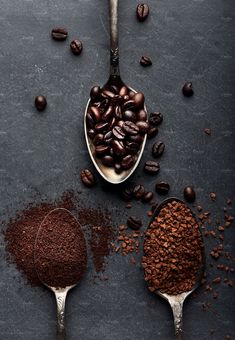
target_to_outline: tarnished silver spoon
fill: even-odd
[[[65,315],[65,306],[67,293],[78,284],[78,279],[72,282],[70,278],[63,277],[65,271],[68,275],[73,274],[76,270],[75,277],[80,278],[84,273],[86,269],[87,259],[87,255],[85,239],[80,225],[75,217],[67,209],[61,208],[56,208],[47,214],[41,224],[38,231],[35,243],[34,256],[35,269],[41,282],[54,293],[56,299],[57,309],[57,340],[66,340]],[[70,241],[71,236],[77,241],[75,246],[71,249],[66,249],[68,254],[77,252],[76,260],[72,261],[69,256],[67,261],[59,260],[63,257],[62,250],[64,251],[68,242],[68,237]],[[59,237],[55,227],[55,223],[62,223],[59,218],[63,218],[63,223],[69,225],[69,224],[74,227],[72,228],[64,226],[64,231],[60,231]],[[45,228],[50,222],[54,222],[49,233],[54,233],[56,236],[55,240],[48,233],[48,228]],[[54,282],[61,280],[62,277],[63,282],[62,287],[51,283]],[[55,278],[53,271],[56,267],[57,274]],[[42,254],[42,248],[46,247],[46,251]],[[44,268],[47,265],[46,274]],[[65,287],[65,282],[67,283]]]
[[[137,93],[137,91],[130,87],[125,85],[120,76],[119,63],[118,31],[118,6],[119,0],[109,0],[110,10],[110,76],[108,82],[104,86],[104,88],[108,88],[110,85],[114,85],[118,87],[126,86],[131,92]],[[90,138],[89,139],[86,123],[86,118],[88,111],[90,103],[90,99],[89,98],[85,111],[84,120],[84,124],[85,138],[88,149],[91,159],[99,174],[107,181],[112,184],[119,184],[123,182],[129,178],[135,170],[139,163],[143,153],[146,142],[146,135],[145,135],[142,143],[139,150],[137,159],[132,167],[128,170],[123,171],[118,175],[113,168],[107,167],[102,164],[100,160],[96,157],[95,152],[95,148]],[[143,107],[147,113],[146,106]]]
[[[200,267],[198,270],[197,278],[194,285],[192,290],[176,295],[171,295],[157,291],[153,292],[155,293],[166,300],[167,300],[171,307],[173,313],[175,330],[175,339],[178,340],[183,340],[183,306],[185,301],[188,296],[198,288],[201,282],[205,268],[205,255],[203,250],[202,253],[202,259],[203,259]],[[154,213],[149,224],[150,226],[154,220],[158,215],[163,207],[168,203],[175,201],[185,204],[186,203],[177,198],[172,197],[163,201],[157,208]],[[195,219],[196,221],[196,218],[193,212],[191,210],[191,212]]]

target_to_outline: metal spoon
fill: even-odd
[[[66,340],[65,316],[65,306],[67,294],[68,293],[70,289],[74,288],[78,283],[62,288],[53,287],[49,285],[44,281],[40,278],[40,274],[37,270],[37,266],[35,266],[38,276],[42,283],[54,293],[56,299],[57,309],[57,335],[56,339],[59,340]],[[56,212],[61,211],[62,211],[67,214],[68,214],[68,217],[74,219],[79,229],[81,227],[77,220],[71,213],[71,212],[66,209],[62,208],[56,208],[48,213],[45,217],[40,226],[37,235],[35,243],[35,249],[39,238],[39,235],[41,231],[43,225],[49,216],[50,216]],[[36,251],[34,251],[34,260],[36,260]]]
[[[167,300],[171,307],[173,313],[175,330],[175,339],[178,340],[183,340],[183,308],[184,302],[189,295],[194,291],[197,289],[201,282],[205,267],[205,255],[203,251],[202,256],[203,259],[202,264],[198,271],[197,278],[194,285],[193,289],[189,291],[176,295],[171,295],[157,291],[153,292],[155,293],[166,300]],[[179,199],[173,197],[163,201],[157,208],[154,213],[149,224],[150,226],[156,217],[160,212],[164,205],[173,201],[177,201],[183,204],[185,204],[185,202],[184,202]],[[196,220],[195,214],[191,211],[191,212],[195,219]]]
[[[130,91],[137,92],[137,91],[126,85],[125,85],[120,76],[119,65],[119,58],[118,35],[118,4],[119,0],[109,0],[110,8],[110,76],[108,82],[104,86],[104,88],[113,85],[120,87],[124,85],[128,87]],[[123,182],[129,178],[135,170],[139,163],[143,153],[146,142],[146,134],[139,151],[138,157],[135,163],[131,169],[124,171],[120,174],[118,174],[111,168],[105,167],[101,162],[95,155],[95,152],[93,144],[87,133],[86,121],[86,117],[90,103],[90,99],[89,99],[85,110],[84,121],[85,138],[88,149],[91,159],[99,174],[107,181],[112,184],[119,184]],[[147,113],[146,106],[144,107],[144,108]]]

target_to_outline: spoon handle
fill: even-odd
[[[110,77],[113,78],[117,78],[120,76],[119,67],[119,57],[118,36],[118,6],[119,0],[109,0],[110,12]]]
[[[170,303],[173,312],[175,329],[175,340],[183,340],[183,301],[174,301]]]
[[[57,306],[57,340],[66,340],[65,320],[65,305],[67,293],[67,290],[63,290],[61,291],[56,291],[54,292],[55,294]]]

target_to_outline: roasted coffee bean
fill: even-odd
[[[137,135],[133,135],[129,136],[129,141],[130,141],[140,144],[143,142],[144,138],[142,135],[138,134]]]
[[[133,193],[134,197],[138,199],[142,198],[142,197],[145,193],[145,189],[143,185],[136,185],[133,189]]]
[[[116,123],[116,119],[117,118],[113,117],[110,122],[109,125],[109,130],[112,130],[115,125],[116,127],[117,121]]]
[[[192,82],[186,82],[183,87],[182,90],[183,95],[187,97],[191,97],[194,93],[193,89]]]
[[[101,115],[99,110],[100,109],[94,106],[91,106],[90,109],[90,114],[95,122],[98,123],[101,119]]]
[[[62,41],[66,39],[68,35],[68,31],[64,28],[60,28],[59,27],[52,29],[51,34],[51,35],[53,39],[58,41]]]
[[[136,11],[136,14],[139,21],[142,22],[146,20],[149,14],[149,6],[147,4],[143,3],[142,4],[138,4]]]
[[[129,169],[134,165],[135,161],[135,160],[134,156],[130,155],[125,156],[122,160],[121,165],[124,170],[128,170]]]
[[[125,137],[125,133],[122,129],[121,127],[117,126],[115,126],[112,131],[113,135],[119,140],[123,140]]]
[[[122,98],[126,101],[127,101],[131,98],[127,95],[126,95]]]
[[[157,127],[150,127],[147,133],[147,138],[150,139],[154,137],[158,134],[158,130],[159,131]]]
[[[35,100],[35,106],[38,111],[42,111],[45,110],[45,109],[47,105],[47,101],[45,97],[41,95],[40,95],[36,97]]]
[[[142,201],[146,203],[149,202],[151,202],[153,198],[154,195],[153,192],[149,191],[150,192],[146,192],[142,197]]]
[[[81,180],[85,186],[90,187],[94,186],[96,181],[95,182],[95,178],[93,174],[90,170],[86,169],[85,169],[81,171],[80,176]]]
[[[128,88],[126,86],[122,86],[119,92],[119,96],[120,95],[124,97],[126,95],[128,95]]]
[[[112,146],[109,151],[109,154],[113,157],[115,157],[116,156],[114,152]],[[112,141],[111,142],[112,144]]]
[[[120,163],[115,163],[114,168],[116,173],[119,174],[122,172],[122,168]]]
[[[97,146],[102,143],[104,139],[104,135],[102,134],[98,134],[94,137],[93,142],[93,143],[96,147]]]
[[[144,105],[145,98],[143,93],[141,92],[136,93],[133,97],[134,102],[135,101],[136,106],[138,109],[142,109]]]
[[[139,129],[140,133],[144,133],[143,134],[147,133],[150,127],[148,122],[141,121],[137,121],[139,122],[136,122],[136,124]]]
[[[159,112],[152,112],[151,114],[150,112],[149,122],[154,125],[157,126],[161,124],[163,120],[163,115]]]
[[[126,121],[131,121],[135,123],[137,119],[136,118],[136,114],[135,112],[130,110],[125,110],[127,111],[124,111],[123,115],[123,119]]]
[[[166,195],[169,191],[170,187],[168,183],[166,182],[161,181],[161,182],[156,183],[156,184],[155,188],[157,193],[162,195]]]
[[[130,216],[127,220],[127,226],[132,229],[135,230],[139,230],[142,226],[142,222],[138,217],[134,216]]]
[[[140,60],[140,64],[145,67],[153,65],[152,64],[151,58],[150,58],[146,56],[142,56]]]
[[[135,93],[134,91],[129,91],[129,97],[132,98],[134,98],[132,97],[136,94]]]
[[[99,145],[95,147],[95,151],[97,155],[102,155],[107,154],[109,150],[109,146],[107,145],[102,144],[100,145]]]
[[[114,160],[112,156],[108,155],[104,156],[101,160],[103,165],[104,165],[108,167],[112,167],[114,163]]]
[[[155,143],[154,144],[152,148],[152,153],[154,157],[160,157],[163,153],[165,149],[165,144],[163,142],[159,141]]]
[[[96,86],[92,87],[92,88],[90,92],[90,98],[93,100],[97,99],[97,97],[99,97],[101,90],[99,86]]]
[[[126,141],[126,149],[127,153],[128,153],[132,155],[136,155],[138,153],[139,149],[139,144],[138,144],[134,142],[132,142]]]
[[[121,141],[113,140],[112,143],[112,147],[115,154],[115,155],[119,156],[123,156],[127,153],[126,152],[124,145]]]
[[[145,161],[144,170],[145,172],[153,175],[157,174],[160,170],[160,164],[154,161],[147,161],[146,163]]]
[[[86,117],[86,121],[88,128],[94,128],[95,126],[95,122],[90,113],[87,113]]]
[[[112,138],[113,136],[112,131],[108,131],[104,136],[104,141],[106,144],[110,144],[112,142]]]
[[[118,121],[117,125],[122,128],[124,124],[124,122],[125,121],[121,120],[119,121]]]
[[[125,123],[123,125],[122,129],[129,135],[137,135],[139,133],[139,129],[137,125],[130,121],[125,121]]]
[[[147,119],[147,112],[143,109],[141,110],[137,113],[137,120],[140,121],[146,121]]]
[[[111,106],[109,106],[107,110],[106,110],[102,116],[102,120],[106,122],[109,121],[112,116],[113,111],[113,107]]]
[[[115,115],[116,119],[120,120],[121,118],[122,120],[122,113],[121,108],[118,104],[115,108]]]
[[[186,201],[190,203],[194,202],[196,198],[196,194],[194,188],[192,186],[188,186],[184,188],[184,197]]]
[[[130,201],[132,199],[133,195],[133,189],[131,188],[127,188],[123,190],[121,194],[122,198],[126,201]]]
[[[83,49],[83,45],[81,41],[77,39],[73,40],[70,44],[70,48],[73,54],[78,55],[80,55]]]
[[[114,94],[119,94],[119,91],[117,86],[113,85],[111,85],[110,88],[111,92],[116,93]]]
[[[108,127],[108,123],[106,122],[107,123],[103,122],[105,123],[99,123],[95,125],[95,129],[97,132],[101,132],[105,131]]]
[[[105,90],[102,92],[102,96],[106,98],[113,98],[115,95],[116,94],[108,90]]]
[[[136,102],[132,99],[131,99],[127,101],[123,104],[123,111],[130,110],[136,110]]]
[[[94,139],[94,138],[96,134],[95,130],[93,129],[89,129],[87,133],[90,138],[93,139]]]
[[[103,99],[100,103],[100,107],[104,110],[106,110],[109,106],[109,100],[110,99],[107,98]]]

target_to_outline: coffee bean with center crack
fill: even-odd
[[[115,154],[115,155],[120,156],[124,156],[126,153],[125,147],[123,143],[122,142],[122,141],[113,140],[112,143],[112,147]]]
[[[138,199],[142,198],[142,197],[145,193],[145,189],[143,185],[136,185],[133,189],[133,195],[136,196],[134,197]]]
[[[148,122],[143,121],[140,121],[136,122],[136,125],[139,129],[140,133],[144,134],[147,133],[150,127]]]
[[[166,182],[161,181],[161,182],[156,183],[156,184],[155,188],[157,193],[162,195],[166,195],[169,191],[170,187],[168,183]]]
[[[129,188],[125,188],[121,193],[122,198],[126,201],[130,201],[132,199],[133,195],[133,190],[130,186]]]
[[[102,120],[106,122],[109,121],[112,116],[113,111],[113,107],[111,106],[109,106],[107,110],[106,110],[102,116]]]
[[[162,113],[158,112],[152,112],[151,114],[150,112],[149,122],[154,125],[157,126],[161,124],[163,120],[163,116]]]
[[[144,202],[145,203],[153,201],[152,200],[154,195],[153,192],[149,191],[150,192],[147,192],[143,195],[141,199],[143,203]]]
[[[123,119],[126,121],[131,121],[135,123],[137,119],[136,117],[136,113],[135,112],[130,110],[125,110],[127,111],[124,111],[123,115]]]
[[[86,169],[85,169],[81,171],[80,176],[81,180],[85,186],[90,187],[94,186],[96,181],[95,182],[95,178],[93,174],[90,170]]]
[[[93,143],[96,147],[97,146],[102,143],[104,139],[104,135],[102,134],[98,134],[94,137],[93,142]]]
[[[135,160],[134,156],[130,155],[125,156],[122,160],[121,165],[124,170],[128,170],[134,165],[135,161]]]
[[[121,127],[117,126],[115,126],[112,131],[113,135],[119,140],[123,140],[125,137],[125,133],[122,129]]]
[[[145,3],[141,3],[143,4],[138,4],[136,11],[136,14],[139,21],[142,22],[146,20],[149,14],[149,6]]]
[[[152,152],[153,156],[157,158],[158,157],[160,157],[163,153],[165,149],[165,144],[163,142],[159,141],[155,143],[154,144],[152,148]]]
[[[140,60],[140,64],[145,67],[150,66],[152,65],[152,61],[151,58],[150,58],[146,56],[142,56]]]
[[[127,220],[127,226],[132,229],[135,230],[139,230],[142,226],[142,222],[138,217],[134,216],[130,216]]]
[[[147,161],[144,166],[144,171],[148,173],[149,174],[155,175],[156,174],[160,171],[160,164],[154,161]]]
[[[109,150],[110,149],[108,145],[104,145],[100,144],[102,145],[97,145],[95,148],[96,155],[98,156],[107,154],[107,153]]]
[[[56,27],[58,28],[53,28],[51,32],[51,35],[53,39],[58,41],[62,41],[66,39],[68,35],[68,31],[64,28],[62,28]]]
[[[123,125],[122,129],[129,135],[137,135],[139,133],[139,129],[137,125],[130,121],[125,121],[125,123]]]
[[[73,40],[70,44],[70,48],[73,54],[76,55],[80,55],[83,49],[83,45],[81,41],[77,39]]]
[[[157,127],[150,127],[147,133],[147,138],[150,139],[156,136],[157,135],[159,131]]]

